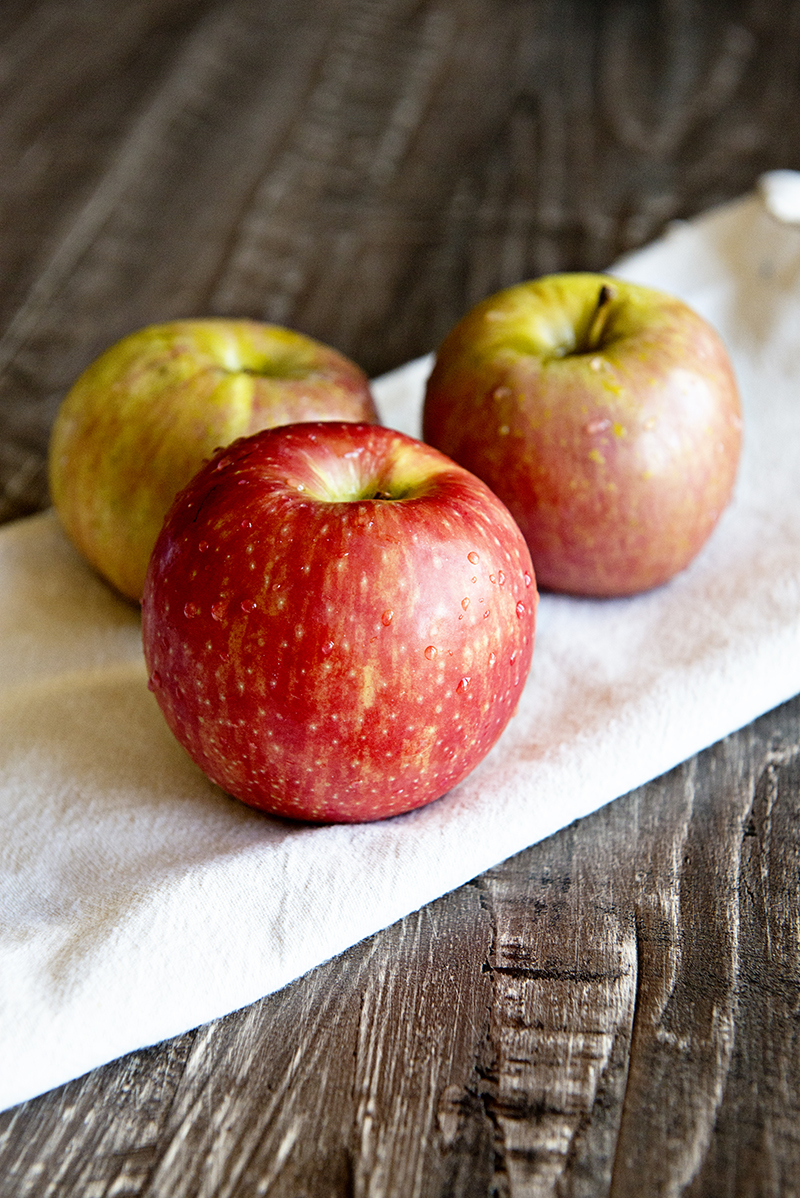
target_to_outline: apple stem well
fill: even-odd
[[[367,501],[397,501],[421,498],[430,492],[437,474],[442,472],[442,468],[432,471],[429,465],[426,472],[421,472],[406,447],[399,443],[393,445],[391,453],[377,453],[362,445],[340,455],[332,454],[319,459],[325,461],[325,469],[320,469],[317,463],[306,457],[302,470],[294,478],[286,480],[290,488],[304,490],[309,499],[334,503],[355,503]],[[308,440],[317,440],[312,432]]]
[[[616,288],[604,282],[600,289],[596,306],[583,343],[577,347],[579,353],[591,353],[598,349],[601,345],[611,310],[610,306],[616,295]]]

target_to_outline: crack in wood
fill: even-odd
[[[65,388],[96,353],[132,327],[181,314],[273,315],[336,345],[375,373],[430,350],[471,303],[502,286],[552,269],[601,268],[666,225],[750,188],[761,169],[797,164],[800,21],[794,0],[731,4],[492,3],[475,0],[127,0],[11,0],[0,8],[0,194],[5,232],[0,251],[0,520],[45,506],[49,423]],[[644,1184],[664,1198],[743,1194],[800,1197],[800,704],[796,699],[682,767],[550,838],[246,1011],[126,1058],[0,1116],[0,1198],[135,1198],[339,1198],[639,1198]]]

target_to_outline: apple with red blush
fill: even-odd
[[[211,459],[174,501],[149,563],[143,599],[143,640],[151,688],[172,731],[201,769],[229,794],[269,813],[312,821],[365,821],[405,812],[437,799],[473,770],[499,738],[518,703],[530,666],[534,642],[537,590],[528,547],[507,509],[484,483],[433,448],[393,430],[361,423],[325,422],[276,428],[238,440]]]
[[[291,329],[249,320],[222,319],[189,319],[148,326],[125,337],[97,358],[73,385],[57,413],[49,448],[49,480],[52,499],[66,533],[87,559],[123,595],[137,602],[141,597],[147,563],[166,512],[174,498],[216,448],[262,428],[298,421],[335,420],[374,421],[378,418],[366,376],[357,365],[332,348]]]
[[[732,496],[741,447],[742,429],[740,401],[732,365],[720,337],[706,321],[677,297],[606,275],[569,273],[542,277],[499,292],[475,306],[448,335],[437,354],[427,386],[423,421],[424,439],[482,478],[508,506],[526,537],[541,588],[599,597],[628,595],[660,585],[686,567],[703,547]]]

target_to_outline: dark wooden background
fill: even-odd
[[[65,389],[83,366],[121,334],[153,320],[193,314],[245,314],[290,324],[336,345],[374,374],[431,349],[469,304],[496,288],[547,270],[602,267],[680,218],[749,189],[763,169],[800,166],[800,3],[792,0],[4,0],[0,6],[0,518],[10,520],[47,504],[43,466],[50,423]],[[800,702],[795,700],[662,778],[523,853],[245,1011],[126,1058],[0,1116],[0,1195],[269,1198],[517,1198],[664,1195],[797,1198],[800,1192]]]

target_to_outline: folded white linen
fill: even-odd
[[[780,199],[767,208],[771,187],[670,230],[662,240],[616,265],[617,274],[680,294],[717,326],[732,352],[745,406],[745,449],[734,501],[696,562],[666,587],[632,599],[600,601],[545,595],[540,603],[535,663],[518,712],[489,758],[448,796],[417,812],[370,825],[309,827],[265,817],[228,798],[202,776],[171,737],[147,688],[137,612],[113,595],[66,543],[51,512],[0,529],[0,1108],[17,1103],[129,1051],[161,1040],[248,1004],[517,851],[662,772],[800,691],[800,229],[770,213],[787,214],[785,176]],[[377,381],[375,390],[385,422],[417,435],[424,380],[431,361],[424,358]]]

